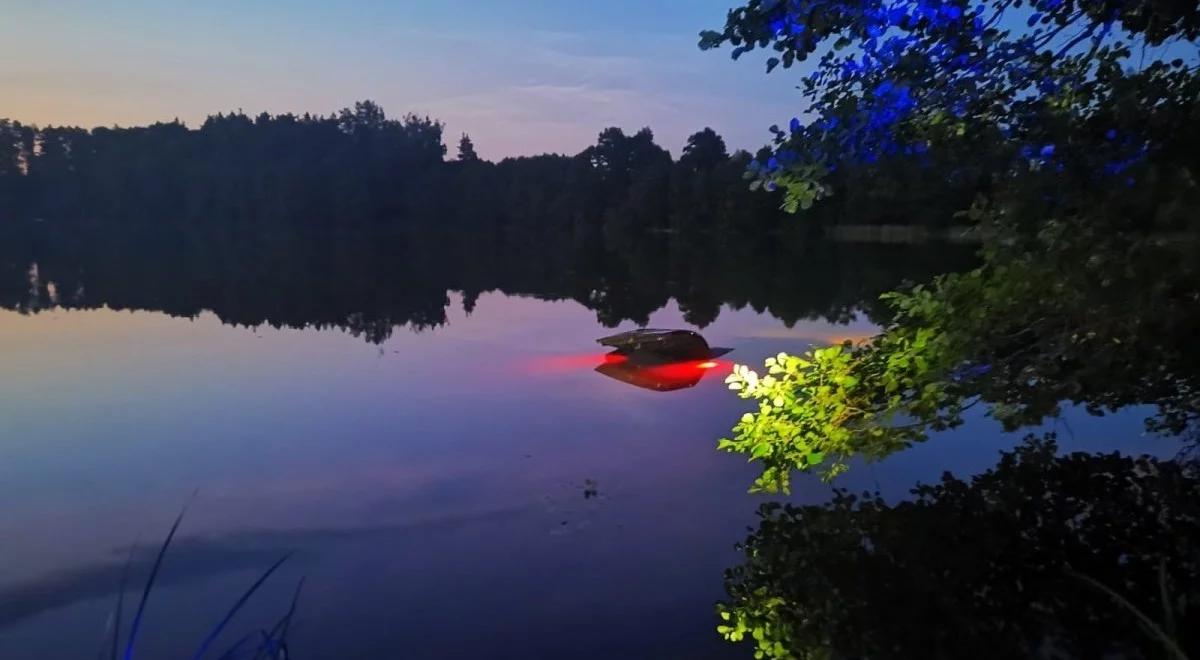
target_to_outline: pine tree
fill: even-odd
[[[474,145],[468,134],[463,133],[459,143],[458,152],[458,160],[462,162],[476,162],[480,160],[475,150]]]

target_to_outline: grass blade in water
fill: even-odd
[[[267,632],[262,630],[256,630],[244,636],[240,639],[219,657],[218,660],[232,660],[237,657],[238,653],[251,639],[261,636],[264,640],[263,645],[269,637]],[[261,644],[257,653],[261,652]]]
[[[292,555],[290,553],[281,558],[259,577],[255,582],[238,600],[222,620],[205,639],[193,657],[193,660],[199,660],[240,609],[266,580]]]
[[[119,642],[121,625],[123,614],[123,603],[128,581],[128,577],[134,554],[137,548],[138,543],[136,540],[130,548],[125,564],[123,568],[119,586],[112,627],[113,631],[110,653],[110,660],[117,660],[119,649]]]
[[[159,551],[145,586],[134,618],[132,622],[124,656],[125,660],[132,660],[134,647],[147,602],[166,552],[186,512],[186,507],[183,508],[175,520],[168,535]]]
[[[263,643],[254,656],[253,660],[258,660],[263,657],[263,652],[268,653],[265,657],[269,659],[273,657],[274,647],[277,642],[281,645],[285,642],[298,602],[305,581],[302,577],[298,584],[288,611],[282,619],[273,626]]]

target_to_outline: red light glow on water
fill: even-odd
[[[535,374],[556,374],[591,370],[601,363],[617,364],[627,361],[628,357],[621,355],[614,355],[610,353],[592,352],[582,353],[551,355],[534,357],[523,363],[520,370]]]

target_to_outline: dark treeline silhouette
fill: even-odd
[[[327,117],[318,116],[221,114],[210,116],[199,129],[192,130],[177,121],[136,128],[33,128],[10,122],[0,123],[0,178],[4,178],[2,205],[9,213],[61,218],[168,218],[179,220],[218,217],[290,217],[299,220],[327,215],[348,216],[385,215],[401,212],[400,182],[443,161],[442,125],[431,119],[411,115],[391,121],[375,103],[362,102]]]
[[[751,191],[745,177],[753,156],[743,150],[730,154],[723,139],[709,128],[692,135],[677,160],[656,143],[649,128],[630,135],[617,127],[602,130],[596,143],[579,154],[510,158],[494,163],[480,159],[469,136],[461,136],[457,159],[448,160],[441,122],[412,114],[393,120],[374,102],[364,101],[330,115],[216,114],[194,130],[177,121],[133,128],[35,127],[0,119],[0,222],[16,218],[206,224],[281,221],[312,228],[347,222],[446,226],[448,216],[462,229],[542,228],[561,233],[605,232],[614,239],[654,231],[731,231],[760,234],[794,222],[780,211],[782,195]],[[945,189],[932,190],[916,181],[899,189],[876,190],[847,174],[842,178],[857,191],[823,205],[805,225],[813,231],[832,223],[945,224],[951,216]]]
[[[752,215],[777,216],[778,200],[751,195],[741,177],[751,157],[744,153],[729,155],[722,139],[709,129],[694,136],[677,165],[646,128],[630,136],[617,127],[603,130],[596,145],[575,156],[548,155],[491,162],[480,160],[468,135],[460,140],[458,160],[447,161],[441,123],[413,115],[390,120],[379,106],[367,100],[328,116],[216,114],[194,130],[176,121],[137,128],[35,128],[8,121],[0,122],[0,210],[6,217],[34,217],[55,220],[152,220],[156,223],[239,223],[280,220],[313,228],[347,221],[444,226],[448,213],[465,229],[569,223],[554,230],[591,231],[665,230],[691,224],[707,229],[720,220],[722,209],[740,219]]]

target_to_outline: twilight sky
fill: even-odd
[[[758,56],[731,62],[728,50],[704,53],[696,47],[698,31],[719,28],[734,0],[442,0],[340,0],[269,2],[262,0],[148,1],[0,0],[0,116],[35,124],[134,125],[177,117],[195,127],[208,114],[223,110],[327,113],[366,97],[377,101],[394,117],[412,110],[447,122],[447,142],[453,144],[462,131],[470,132],[484,158],[552,152],[574,153],[591,144],[602,127],[614,125],[633,130],[648,125],[675,156],[687,135],[709,125],[725,136],[731,147],[757,148],[769,140],[768,125],[785,122],[802,107],[794,86],[801,73],[783,71],[768,77]]]

